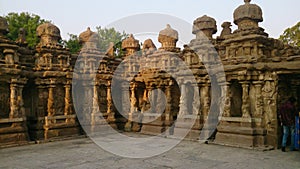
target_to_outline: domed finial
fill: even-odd
[[[95,37],[96,33],[92,31],[91,31],[90,27],[87,27],[87,30],[79,34],[79,42],[83,44],[84,44],[89,41],[96,41],[96,35]]]
[[[40,39],[39,45],[37,46],[54,46],[59,45],[59,40],[61,40],[60,31],[58,27],[54,25],[49,22],[45,22],[37,27],[36,30],[37,34]]]
[[[0,16],[0,36],[5,35],[8,33],[8,25],[7,20],[3,17]]]
[[[132,55],[140,49],[139,41],[134,38],[133,34],[130,34],[129,37],[128,37],[122,41],[121,47],[123,48],[121,49],[126,51],[125,56],[126,57]]]
[[[176,48],[176,44],[178,40],[178,32],[175,30],[171,28],[170,24],[167,24],[165,29],[161,30],[159,33],[158,40],[162,45],[161,49],[170,50],[168,49],[172,50]]]
[[[259,27],[258,23],[263,21],[263,14],[262,10],[258,5],[254,4],[250,4],[251,0],[244,0],[245,4],[241,5],[236,9],[235,10],[233,15],[234,17],[234,22],[237,26],[238,24],[238,30],[246,30],[255,29],[259,28]]]
[[[195,34],[197,39],[202,38],[202,33],[203,33],[210,39],[212,39],[212,35],[216,33],[217,32],[217,28],[216,21],[215,19],[210,17],[206,15],[203,15],[203,16],[196,19],[193,24],[193,29],[192,33]]]

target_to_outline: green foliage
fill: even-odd
[[[99,27],[96,27],[99,38],[99,46],[102,51],[106,51],[108,49],[110,42],[112,42],[114,43],[114,47],[117,54],[117,57],[120,57],[121,54],[122,56],[121,41],[128,36],[124,31],[121,33],[117,31],[113,28],[101,28],[101,26],[97,26]]]
[[[19,30],[20,28],[24,28],[26,32],[26,41],[28,42],[28,46],[31,47],[35,47],[39,41],[39,40],[36,33],[36,28],[41,24],[46,22],[50,22],[40,18],[40,16],[34,14],[30,14],[27,12],[23,12],[21,13],[9,13],[8,15],[4,16],[7,20],[9,27],[9,32],[7,35],[8,38],[14,41],[18,38]]]
[[[284,32],[279,38],[280,39],[285,43],[290,45],[293,46],[300,47],[300,22],[298,22],[298,23],[290,28],[287,28]]]
[[[113,42],[114,44],[114,50],[116,54],[116,57],[120,57],[123,53],[123,51],[121,49],[122,40],[126,37],[127,37],[127,35],[124,31],[123,33],[118,32],[113,28],[106,29],[108,28],[106,28],[102,29],[99,25],[97,28],[96,26],[98,37],[99,35],[99,47],[102,52],[106,52],[109,46],[110,42]],[[67,40],[63,40],[63,45],[68,48],[69,48],[71,53],[78,53],[80,50],[82,46],[79,41],[79,37],[78,36],[73,34],[69,34],[69,39]]]
[[[79,39],[77,35],[71,34],[67,34],[69,35],[69,39],[67,40],[63,40],[63,42],[62,42],[65,47],[69,48],[71,53],[74,54],[79,52],[82,46],[79,42]]]

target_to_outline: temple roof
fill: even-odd
[[[37,35],[40,37],[44,35],[46,35],[60,39],[61,39],[60,31],[58,27],[53,24],[52,24],[48,22],[44,23],[38,26],[36,30],[37,31]]]
[[[206,15],[203,16],[198,18],[194,21],[193,32],[195,34],[199,31],[204,30],[208,30],[208,29],[212,30],[212,32],[213,34],[217,32],[217,28],[216,21],[215,19]]]
[[[245,4],[244,5],[240,5],[237,9],[236,8],[233,15],[234,17],[234,23],[237,24],[241,21],[245,19],[249,19],[254,21],[258,23],[258,22],[262,22],[263,20],[262,14],[262,10],[259,6],[255,4],[250,4],[251,0],[244,0]]]
[[[178,32],[176,30],[172,29],[170,25],[168,24],[167,24],[165,29],[161,30],[159,33],[158,41],[162,43],[161,39],[162,40],[164,39],[160,38],[163,36],[168,37],[176,41],[178,40]]]
[[[2,34],[3,35],[8,33],[8,25],[7,20],[3,17],[0,16],[0,34]]]
[[[97,41],[97,37],[96,36],[97,34],[95,32],[91,31],[90,27],[88,27],[87,30],[81,33],[80,32],[79,38],[79,42],[81,43],[85,43],[89,41]]]
[[[128,37],[124,40],[122,42],[122,49],[130,48],[134,48],[139,49],[140,45],[139,46],[139,41],[134,38],[132,34],[130,34],[129,37]]]

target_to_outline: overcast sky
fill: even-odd
[[[157,0],[152,0],[148,1],[144,0],[93,0],[95,1],[84,0],[78,1],[72,0],[0,0],[0,15],[2,16],[7,14],[10,12],[27,12],[37,14],[43,18],[51,21],[60,28],[62,35],[64,39],[68,38],[67,33],[78,34],[84,31],[88,27],[94,30],[96,26],[100,26],[104,27],[113,23],[125,17],[138,14],[151,13],[165,14],[182,19],[191,25],[195,19],[205,14],[216,19],[218,27],[218,35],[221,31],[220,25],[225,21],[229,21],[233,23],[233,11],[240,5],[244,4],[243,0]],[[286,28],[295,25],[300,19],[300,0],[253,0],[250,2],[258,5],[262,8],[263,12],[264,21],[260,24],[271,37],[278,38]],[[138,22],[133,25],[139,28],[139,24]],[[125,32],[128,33],[139,33],[137,32]],[[151,22],[160,22],[158,21],[152,20]],[[232,29],[237,29],[234,25]],[[173,25],[172,27],[176,29]]]

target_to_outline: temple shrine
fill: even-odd
[[[184,137],[191,140],[210,140],[217,144],[251,148],[276,148],[281,145],[281,129],[277,114],[280,105],[291,96],[295,97],[300,106],[300,49],[285,44],[281,41],[270,37],[259,24],[263,19],[262,9],[250,0],[244,0],[244,4],[235,9],[233,15],[233,23],[237,25],[236,31],[231,29],[232,23],[228,21],[223,21],[220,36],[212,37],[217,31],[217,21],[210,16],[204,15],[195,19],[191,33],[196,36],[182,49],[176,46],[179,36],[177,31],[170,25],[166,23],[166,27],[159,32],[158,41],[161,47],[156,47],[151,39],[147,39],[141,46],[139,41],[132,34],[122,41],[123,56],[117,57],[113,50],[113,45],[105,52],[101,52],[98,47],[97,34],[88,29],[80,34],[79,38],[83,47],[78,55],[72,55],[67,48],[63,47],[59,42],[61,38],[59,28],[51,23],[44,23],[38,26],[36,32],[41,41],[34,49],[28,48],[23,28],[20,32],[20,36],[17,41],[11,41],[4,36],[8,33],[8,25],[6,20],[0,16],[0,146],[25,144],[31,141],[48,140],[86,134],[85,130],[93,131],[106,122],[115,130],[152,135],[162,134],[167,137],[177,137],[188,131]],[[80,95],[72,96],[72,86],[80,86],[84,90],[76,91]],[[120,97],[114,98],[114,92],[118,93]],[[75,84],[73,79],[81,77]],[[188,71],[184,71],[183,66],[188,67]],[[116,87],[112,87],[116,83],[120,84]],[[179,62],[185,63],[182,67]]]

